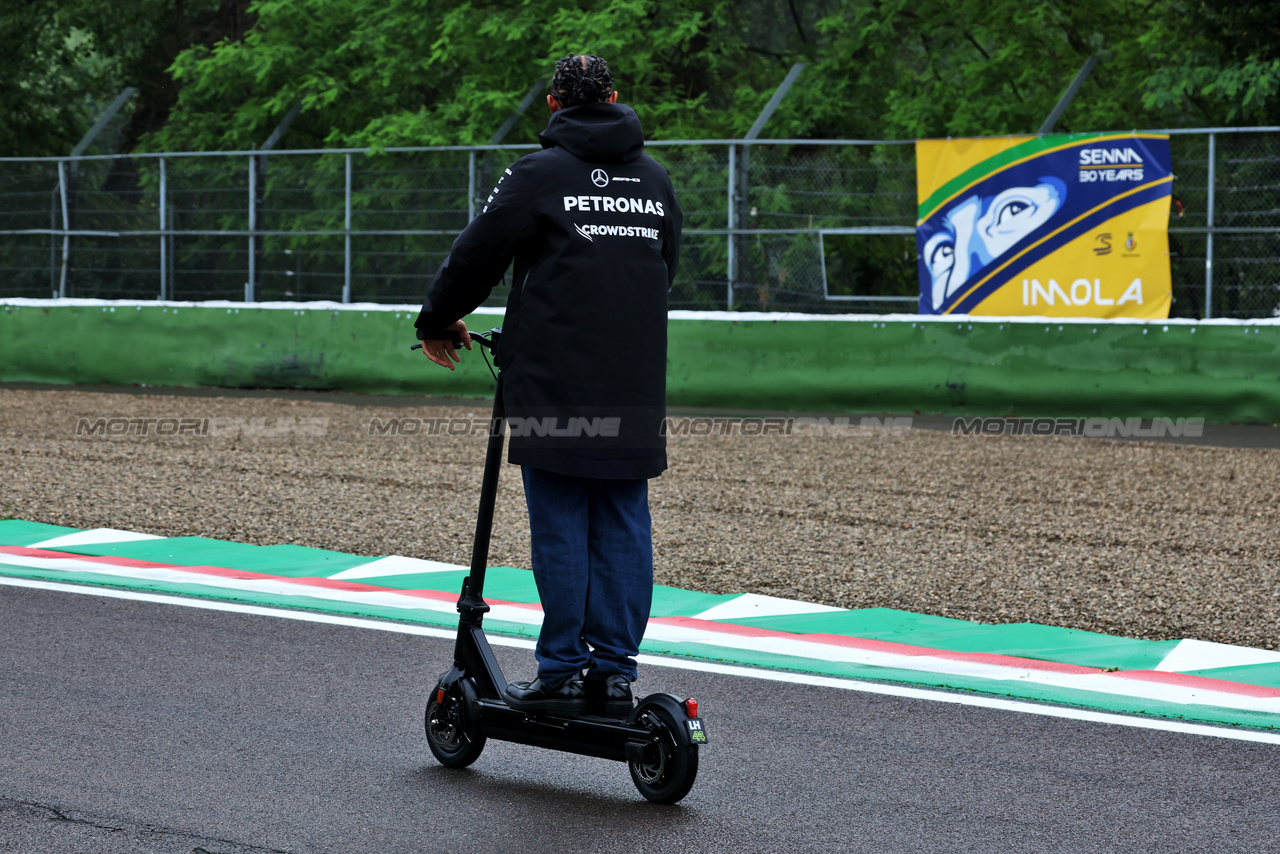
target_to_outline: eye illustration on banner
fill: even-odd
[[[1065,183],[1058,178],[1045,176],[1034,186],[1008,188],[990,197],[970,196],[958,202],[943,215],[939,231],[927,240],[924,249],[924,260],[932,280],[931,295],[933,307],[937,309],[966,282],[1051,219],[1063,207],[1067,192]]]

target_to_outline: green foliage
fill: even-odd
[[[0,13],[0,32],[7,49],[0,58],[0,153],[28,155],[65,153],[123,85],[140,86],[124,145],[141,140],[151,149],[238,149],[259,146],[298,100],[305,108],[285,141],[286,146],[483,144],[560,55],[588,50],[610,58],[623,100],[637,109],[651,138],[729,137],[743,135],[792,62],[809,65],[766,131],[766,136],[888,138],[1034,132],[1089,55],[1103,59],[1057,127],[1062,131],[1280,121],[1280,11],[1264,0],[827,0],[518,0],[13,0]],[[506,140],[530,143],[545,123],[545,110],[535,103]]]
[[[1154,65],[1143,96],[1143,106],[1191,118],[1199,116],[1211,124],[1259,125],[1280,123],[1280,8],[1273,3],[1232,0],[1224,3],[1190,2],[1165,2],[1164,14],[1136,41]]]
[[[819,27],[833,47],[821,62],[819,76],[827,81],[833,105],[867,99],[866,92],[879,92],[879,104],[856,119],[858,133],[893,138],[987,135],[1035,132],[1090,55],[1104,58],[1058,125],[1057,130],[1086,130],[1141,126],[1160,119],[1154,115],[1139,115],[1137,94],[1150,70],[1130,42],[1150,22],[1117,0],[1080,0],[1070,3],[1028,3],[1023,0],[965,0],[909,2],[893,0],[875,4],[853,4],[820,22]],[[822,125],[836,125],[841,117],[818,107]]]
[[[172,71],[183,87],[176,120],[149,141],[153,148],[247,148],[262,141],[295,101],[304,103],[303,115],[290,132],[290,146],[349,145],[387,146],[486,143],[532,85],[547,77],[557,57],[584,50],[611,58],[623,100],[637,108],[651,137],[742,134],[779,76],[780,60],[751,52],[739,4],[721,0],[610,0],[600,3],[529,0],[518,4],[413,0],[259,0],[249,7],[258,22],[243,40],[194,47],[180,55]],[[545,123],[545,108],[536,105],[506,141],[532,141]]]
[[[78,140],[99,98],[110,95],[100,81],[111,76],[113,70],[98,50],[92,33],[75,25],[59,4],[51,2],[18,2],[0,11],[0,30],[5,48],[0,54],[0,109],[4,118],[0,123],[0,154],[12,156],[24,154],[38,155],[68,152]]]
[[[68,154],[105,107],[128,85],[141,90],[114,131],[111,147],[131,147],[142,133],[163,123],[177,90],[167,69],[181,48],[236,30],[223,25],[238,18],[237,4],[207,0],[11,0],[0,9],[0,109],[0,156],[43,156]]]

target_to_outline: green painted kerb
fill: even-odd
[[[1280,421],[1280,325],[1218,324],[877,321],[672,320],[669,327],[668,401],[676,406],[827,411],[1083,417],[1160,417],[1272,423]],[[446,372],[411,350],[413,313],[392,311],[138,306],[4,306],[0,313],[0,381],[99,384],[336,389],[374,393],[488,396],[493,383],[478,353],[467,354],[457,372]],[[501,322],[495,314],[468,317],[469,327],[484,330]]]

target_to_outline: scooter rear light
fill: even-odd
[[[690,718],[694,718],[698,717],[698,703],[696,699],[692,698],[688,698],[683,703],[686,713]]]

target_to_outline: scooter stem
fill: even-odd
[[[483,591],[498,482],[502,461],[505,427],[505,410],[502,397],[503,377],[499,371],[495,393],[493,411],[487,448],[470,570],[470,574],[465,582],[457,607],[463,623],[480,627],[483,615],[491,609],[483,599]]]

